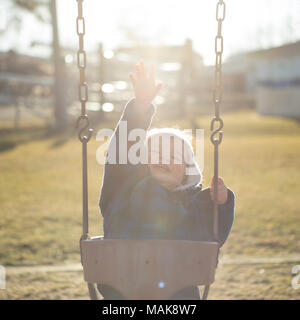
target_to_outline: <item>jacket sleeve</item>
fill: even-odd
[[[234,218],[235,198],[234,194],[229,188],[228,191],[228,198],[226,203],[221,205],[219,205],[219,235],[220,247],[224,244],[228,237],[230,233],[233,223]]]
[[[195,233],[201,232],[206,235],[204,240],[209,241],[213,240],[213,202],[210,197],[210,187],[202,190],[196,195],[192,201],[192,205],[195,209],[196,215],[196,219],[195,228],[200,230]],[[230,233],[234,218],[235,197],[233,192],[228,188],[228,198],[226,204],[219,205],[218,216],[218,221],[219,241],[221,247],[224,244]]]
[[[156,108],[154,104],[150,105],[144,114],[137,113],[136,108],[140,107],[135,103],[135,99],[131,99],[126,105],[122,115],[110,140],[108,151],[106,157],[106,161],[102,183],[102,188],[99,201],[99,204],[102,215],[105,216],[107,207],[112,200],[113,202],[124,184],[130,181],[133,183],[144,174],[146,167],[142,164],[131,164],[128,159],[128,151],[135,141],[128,141],[128,136],[131,130],[136,129],[142,129],[146,131],[149,129]],[[114,158],[114,162],[108,160]]]

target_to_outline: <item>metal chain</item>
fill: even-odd
[[[82,192],[83,200],[83,234],[81,239],[85,239],[88,238],[88,194],[87,171],[87,144],[90,139],[92,135],[93,130],[89,128],[90,125],[88,117],[86,113],[86,103],[88,100],[88,85],[87,85],[85,72],[86,66],[86,52],[84,49],[85,21],[83,15],[82,6],[83,0],[77,0],[78,6],[78,16],[76,20],[76,29],[79,39],[79,49],[77,53],[77,64],[79,71],[80,76],[79,91],[79,100],[81,104],[81,114],[77,120],[76,127],[80,127],[79,131],[78,136],[82,144],[82,174],[83,188]],[[84,133],[88,130],[86,135]]]
[[[85,68],[86,70],[86,52],[84,49],[85,22],[82,12],[83,12],[82,8],[82,4],[84,0],[77,0],[78,6],[78,16],[76,19],[76,29],[79,39],[79,49],[77,53],[77,64],[79,71],[80,77],[80,81],[78,89],[79,100],[81,104],[81,116],[77,120],[77,127],[81,127],[79,134],[79,139],[82,143],[84,141],[88,142],[92,135],[92,129],[89,129],[87,135],[84,135],[84,133],[89,127],[89,121],[88,117],[86,113],[86,104],[88,100],[88,85],[86,81]]]
[[[213,100],[215,108],[215,115],[211,122],[211,134],[210,139],[214,146],[214,213],[214,223],[213,227],[214,239],[218,241],[218,177],[218,159],[219,153],[218,146],[221,144],[223,136],[222,130],[223,126],[223,121],[220,117],[220,106],[222,102],[223,91],[222,90],[223,86],[222,65],[223,43],[222,28],[222,24],[225,18],[226,10],[226,6],[224,0],[219,0],[217,4],[216,11],[216,19],[218,23],[217,35],[215,38],[215,52],[216,56],[215,67],[215,74],[213,96]]]

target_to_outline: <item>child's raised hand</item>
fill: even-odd
[[[226,203],[226,202],[228,198],[228,190],[225,184],[224,183],[223,179],[219,177],[218,180],[218,204],[222,204]],[[211,200],[214,200],[214,178],[212,178],[210,190],[210,194]]]
[[[143,61],[140,61],[136,66],[136,74],[130,73],[129,76],[134,89],[135,96],[137,104],[141,106],[149,106],[152,102],[162,86],[162,83],[155,84],[155,74],[153,65],[150,66],[149,75],[147,72]]]

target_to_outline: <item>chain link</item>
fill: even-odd
[[[85,21],[83,16],[83,12],[82,7],[83,0],[77,0],[78,6],[78,16],[76,19],[76,28],[77,34],[79,38],[79,49],[77,53],[77,64],[79,71],[79,80],[78,95],[81,106],[81,114],[77,120],[76,126],[79,130],[78,137],[82,144],[82,186],[83,224],[83,231],[82,236],[80,242],[80,249],[81,247],[81,241],[89,237],[88,232],[88,181],[87,158],[87,144],[90,139],[92,135],[93,130],[89,128],[90,124],[89,119],[86,113],[86,103],[88,100],[88,85],[86,81],[86,77],[85,73],[86,67],[86,52],[84,49]]]
[[[223,22],[225,18],[226,10],[226,6],[223,0],[219,0],[219,2],[217,4],[216,16],[216,20],[219,22]],[[220,9],[222,6],[222,11],[223,9],[221,16],[220,15]]]
[[[214,200],[214,211],[213,209],[214,219],[213,232],[215,241],[219,241],[218,220],[218,172],[219,152],[218,148],[222,141],[223,135],[222,131],[223,125],[223,121],[220,117],[220,106],[222,102],[223,90],[222,58],[223,50],[224,46],[222,32],[222,24],[225,18],[226,12],[226,6],[224,0],[219,0],[217,4],[216,11],[216,19],[218,23],[217,34],[215,38],[215,50],[216,58],[215,63],[214,84],[213,95],[213,99],[215,110],[215,114],[211,122],[211,134],[210,139],[214,147]]]
[[[89,121],[88,117],[86,113],[86,104],[88,100],[88,85],[86,81],[86,77],[85,73],[86,67],[86,52],[84,49],[85,24],[85,20],[83,16],[82,4],[84,0],[77,0],[78,6],[78,16],[76,19],[76,31],[79,38],[79,49],[77,53],[77,64],[79,71],[80,78],[79,82],[78,93],[79,100],[81,104],[81,115],[77,121],[77,127],[79,127],[81,123],[85,124],[80,128],[78,136],[80,141],[82,142],[86,141],[87,142],[89,141],[92,135],[92,129],[89,129]],[[88,131],[86,135],[84,133],[88,128]]]
[[[222,62],[222,56],[223,52],[224,44],[222,33],[222,24],[225,18],[226,12],[226,5],[223,0],[219,0],[216,7],[216,18],[218,25],[217,35],[215,38],[215,52],[216,56],[215,65],[215,74],[213,94],[213,100],[215,107],[215,116],[212,120],[211,125],[211,141],[215,146],[220,144],[222,140],[222,135],[221,131],[223,127],[223,122],[220,118],[220,106],[222,102],[223,91],[222,89],[223,85]],[[217,121],[220,125],[215,129],[214,127]]]

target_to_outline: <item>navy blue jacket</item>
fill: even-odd
[[[195,186],[182,191],[172,192],[161,187],[150,175],[146,164],[118,164],[118,151],[117,154],[117,164],[106,163],[101,194],[99,204],[104,220],[104,238],[143,238],[176,239],[213,241],[213,204],[209,194],[209,188],[202,190],[201,186]],[[131,129],[138,128],[148,130],[155,111],[155,106],[151,106],[146,114],[140,116],[135,110],[135,100],[131,99],[126,106],[120,121],[127,121],[127,127],[128,133]],[[230,232],[234,216],[234,193],[228,189],[228,199],[226,203],[219,206],[219,237],[220,245],[224,244]],[[119,123],[112,138],[116,138],[116,150],[119,151]],[[136,142],[128,142],[128,149]]]

